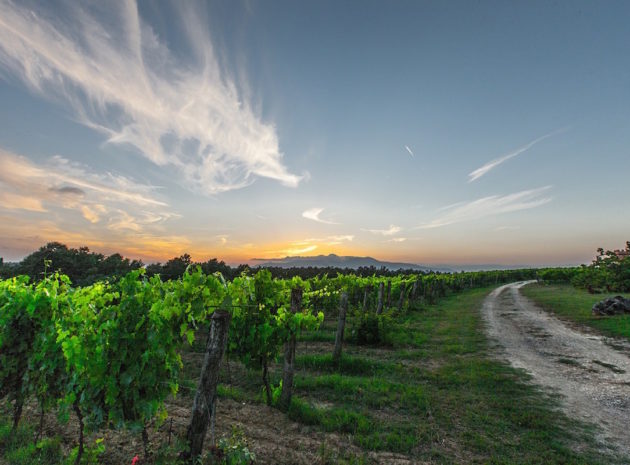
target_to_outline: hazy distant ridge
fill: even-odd
[[[461,271],[477,271],[500,270],[531,268],[531,265],[478,264],[441,264],[421,265],[409,263],[381,261],[371,257],[339,256],[334,254],[305,257],[299,256],[287,257],[276,259],[268,259],[258,258],[252,259],[254,266],[290,268],[293,267],[331,267],[356,269],[360,267],[369,267],[373,266],[377,268],[385,267],[389,270],[395,271],[400,269],[420,271],[435,271],[451,273]]]
[[[283,268],[300,267],[328,267],[349,268],[356,269],[360,267],[372,267],[380,268],[384,267],[390,270],[409,269],[420,271],[428,271],[432,269],[438,271],[438,269],[409,263],[402,263],[381,261],[371,257],[338,256],[334,254],[305,257],[298,256],[276,259],[254,259],[255,265],[265,267],[279,267]],[[444,269],[439,270],[444,272]]]

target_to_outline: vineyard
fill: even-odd
[[[33,443],[33,458],[51,444],[44,431],[44,422],[68,425],[75,431],[72,447],[53,461],[17,461],[9,463],[120,463],[120,458],[106,458],[117,442],[108,443],[112,430],[138,438],[135,463],[253,463],[255,458],[241,429],[217,440],[215,430],[226,431],[231,425],[217,424],[217,399],[236,401],[231,408],[251,417],[250,405],[265,405],[290,421],[325,432],[347,434],[354,451],[348,457],[328,451],[325,438],[319,447],[322,463],[371,463],[365,453],[402,455],[371,456],[374,463],[404,462],[407,453],[425,455],[437,437],[454,435],[453,440],[469,443],[469,437],[451,431],[450,415],[458,415],[456,404],[463,402],[482,410],[500,411],[517,396],[522,413],[503,412],[494,422],[468,419],[469,425],[493,437],[506,427],[501,415],[507,416],[521,442],[534,431],[552,438],[574,424],[553,414],[546,402],[534,401],[530,390],[512,379],[515,373],[485,359],[478,318],[471,311],[489,289],[503,283],[542,277],[550,281],[559,274],[556,268],[442,274],[426,273],[391,276],[322,275],[311,278],[276,278],[266,269],[225,280],[221,273],[205,274],[200,267],[190,265],[178,279],[162,280],[161,275],[148,276],[144,269],[133,270],[122,277],[75,287],[66,275],[46,271],[38,282],[22,275],[0,281],[0,407],[10,422],[0,429],[0,444],[8,448],[10,436]],[[452,367],[418,372],[418,359],[430,364],[451,360]],[[186,418],[179,414],[177,429],[168,413],[174,405],[185,406]],[[471,390],[469,370],[489,379]],[[564,446],[542,444],[562,457],[574,457]],[[533,436],[532,454],[550,453]],[[374,409],[387,411],[388,421],[370,413]],[[519,417],[537,412],[534,424]],[[507,382],[503,400],[495,391]],[[333,404],[322,407],[316,393]],[[564,272],[574,276],[581,271],[570,269]],[[495,398],[496,405],[488,407],[488,398]]]
[[[85,433],[112,428],[138,432],[143,437],[145,458],[149,455],[147,425],[167,421],[165,402],[177,394],[182,381],[182,354],[192,346],[207,343],[206,357],[219,357],[208,369],[217,371],[224,351],[237,358],[250,370],[259,372],[264,401],[286,412],[291,408],[296,338],[302,331],[317,329],[325,318],[339,317],[333,361],[340,364],[346,314],[354,323],[353,340],[360,344],[379,344],[387,338],[387,321],[418,304],[433,303],[445,295],[466,289],[531,277],[534,272],[530,270],[401,276],[391,278],[346,276],[299,279],[273,279],[268,271],[262,270],[251,276],[244,275],[227,282],[220,274],[206,275],[199,269],[190,268],[179,280],[162,281],[158,275],[147,279],[142,270],[133,271],[114,283],[105,281],[82,287],[74,287],[66,276],[54,272],[35,284],[23,276],[0,281],[0,394],[12,407],[12,426],[18,428],[24,403],[36,401],[41,416],[55,408],[62,423],[75,414],[79,427],[73,462],[82,463]],[[194,417],[189,428],[187,457],[200,455],[203,445],[203,437],[216,395],[217,378],[215,374],[202,423],[202,438],[193,441]],[[280,357],[284,360],[282,381],[275,385],[269,380],[269,366]],[[219,321],[227,322],[225,342],[213,345]],[[202,402],[203,388],[201,384],[194,403]]]

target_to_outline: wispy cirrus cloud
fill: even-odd
[[[515,157],[528,150],[538,143],[548,138],[566,131],[570,128],[563,128],[544,135],[534,140],[499,158],[493,160],[485,164],[479,168],[468,174],[469,178],[468,182],[472,182],[483,176],[496,167],[510,159]]]
[[[305,253],[311,252],[317,249],[318,247],[317,245],[311,244],[312,245],[308,245],[301,247],[290,247],[281,251],[283,253],[287,255],[299,255]]]
[[[306,210],[302,212],[302,217],[314,221],[325,224],[338,224],[338,223],[320,218],[320,214],[324,211],[324,208],[319,208],[317,207]]]
[[[41,200],[29,194],[24,195],[11,192],[0,192],[0,207],[13,210],[24,210],[36,212],[46,212],[47,210],[43,205]],[[0,182],[0,187],[2,187],[2,182]]]
[[[328,244],[326,245],[336,245],[340,244],[344,242],[352,242],[354,238],[354,235],[336,235],[332,236],[329,236],[323,240]]]
[[[307,245],[314,243],[319,243],[327,245],[338,245],[344,242],[353,242],[355,235],[332,235],[318,238],[314,237],[305,239],[298,241],[293,242],[292,245],[302,246]]]
[[[22,4],[8,0],[0,2],[0,71],[18,78],[36,94],[68,105],[79,122],[104,134],[109,143],[134,146],[143,156],[160,166],[172,166],[183,177],[185,186],[199,192],[212,194],[248,186],[258,177],[271,178],[294,188],[303,177],[290,173],[284,164],[275,126],[264,121],[254,110],[247,97],[245,80],[235,78],[222,67],[209,34],[203,12],[196,11],[191,2],[177,4],[177,16],[169,22],[180,27],[188,47],[185,62],[182,53],[175,53],[140,16],[135,1],[81,4],[73,3],[50,6],[41,3],[35,12]]]
[[[533,208],[549,203],[553,199],[545,195],[553,186],[546,186],[540,188],[522,191],[515,193],[502,196],[496,195],[486,197],[469,202],[462,202],[455,204],[446,210],[442,210],[442,214],[430,222],[417,227],[414,229],[429,229],[441,227],[457,223],[476,220],[486,217]]]
[[[391,236],[396,234],[403,230],[402,229],[402,228],[398,226],[391,224],[388,229],[363,229],[363,231],[366,231],[371,233],[374,234],[386,236]]]
[[[405,145],[404,147],[409,154],[412,158],[415,158],[415,154],[414,153],[409,146]]]
[[[90,222],[90,223],[94,224],[98,223],[101,219],[101,215],[107,212],[106,206],[99,204],[95,204],[93,205],[81,205],[80,210],[84,218]]]
[[[98,174],[81,165],[58,156],[52,157],[42,164],[37,164],[24,157],[0,149],[0,209],[16,211],[20,210],[44,213],[57,209],[76,211],[91,224],[99,223],[111,231],[126,231],[139,232],[149,227],[153,227],[177,215],[169,211],[168,204],[156,196],[156,187],[150,185],[139,183],[129,178],[111,173]],[[60,215],[59,221],[68,220],[67,215]]]

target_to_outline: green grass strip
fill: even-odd
[[[551,285],[533,284],[524,287],[521,291],[525,296],[531,299],[544,309],[553,313],[558,316],[595,329],[607,336],[622,337],[630,340],[630,314],[611,316],[596,316],[592,314],[592,306],[605,298],[619,294],[591,294],[584,290],[575,288],[569,285]],[[620,294],[629,299],[630,294]]]

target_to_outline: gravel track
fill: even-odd
[[[630,456],[630,343],[626,340],[614,339],[586,333],[570,327],[564,322],[544,311],[520,293],[518,289],[533,281],[527,281],[504,285],[494,290],[485,300],[482,311],[490,338],[498,343],[500,357],[505,358],[515,367],[524,369],[531,374],[535,383],[563,395],[563,406],[566,413],[574,418],[598,425],[597,437],[604,446]]]

